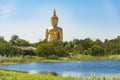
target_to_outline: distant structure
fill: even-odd
[[[62,28],[61,28],[57,26],[58,22],[58,17],[56,15],[56,11],[54,9],[53,16],[51,18],[51,27],[49,27],[46,29],[46,33],[45,40],[49,42],[56,41],[63,41],[63,32]]]

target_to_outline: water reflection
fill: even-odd
[[[51,72],[43,71],[31,70],[30,71],[29,69],[28,74],[49,74]]]
[[[39,72],[35,70],[31,70],[27,72],[30,74],[39,74]]]

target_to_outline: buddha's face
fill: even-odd
[[[57,26],[58,20],[56,18],[52,18],[54,19],[51,19],[51,25],[55,28]]]

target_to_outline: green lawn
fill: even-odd
[[[108,76],[102,77],[92,76],[85,78],[77,78],[69,77],[55,76],[49,75],[35,74],[29,74],[22,72],[12,71],[4,70],[0,70],[0,80],[120,80],[120,75],[119,75],[112,77],[106,77]]]
[[[49,75],[35,74],[29,74],[21,72],[11,71],[4,70],[0,70],[0,80],[82,80],[79,78],[72,78],[68,77],[54,76]]]

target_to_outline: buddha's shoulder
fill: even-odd
[[[52,27],[48,27],[45,29],[49,30],[54,29]]]
[[[53,30],[53,27],[48,27],[45,29],[49,30]],[[55,28],[58,30],[62,30],[62,28],[60,27]]]
[[[57,29],[62,30],[62,28],[61,27],[57,27]]]

